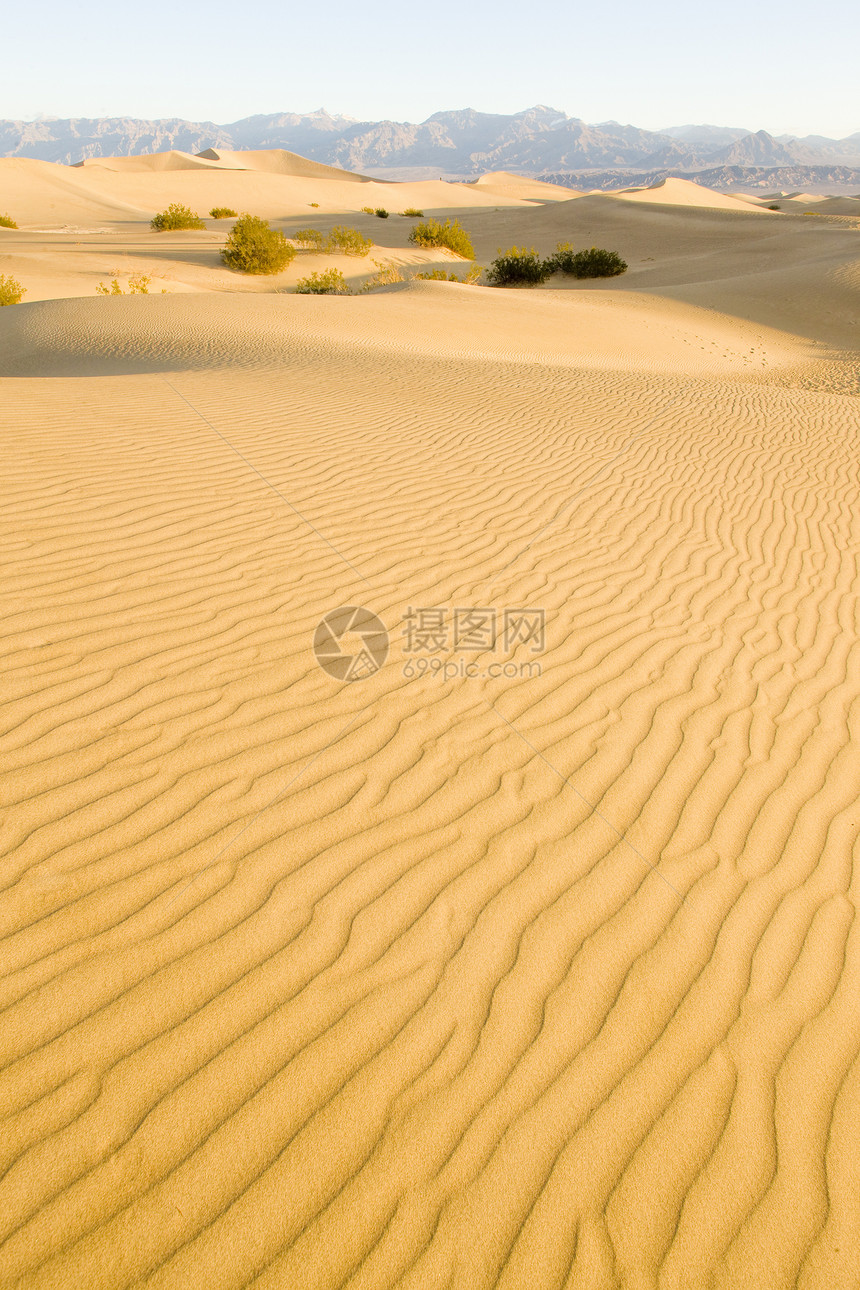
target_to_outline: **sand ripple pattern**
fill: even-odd
[[[856,1287],[860,1254],[860,935],[856,918],[860,715],[858,405],[848,395],[660,375],[396,355],[357,351],[270,369],[7,381],[2,640],[2,1007],[0,1091],[0,1280],[4,1286],[240,1290],[442,1290],[769,1290]],[[543,675],[522,679],[405,679],[399,626],[408,605],[536,605],[548,613]],[[361,685],[340,686],[316,667],[309,644],[319,617],[342,603],[368,604],[393,631],[390,663]]]

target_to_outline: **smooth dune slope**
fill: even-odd
[[[494,291],[448,283],[416,281],[389,292],[349,299],[262,295],[135,297],[112,301],[107,309],[99,299],[48,301],[0,313],[0,375],[100,374],[222,366],[238,368],[290,363],[309,341],[326,348],[380,350],[387,365],[392,353],[433,355],[440,363],[464,357],[518,363],[553,363],[566,367],[726,375],[745,373],[758,377],[793,370],[818,355],[812,346],[802,346],[795,337],[723,318],[710,312],[633,293],[599,295],[562,291],[526,296],[516,290]]]
[[[198,266],[200,289],[163,296],[44,300],[0,310],[0,438],[4,451],[0,599],[0,1286],[35,1290],[854,1290],[860,1265],[860,812],[860,411],[848,308],[857,292],[851,234],[823,222],[588,198],[487,212],[480,239],[516,230],[518,243],[597,228],[638,238],[629,276],[601,286],[518,293],[428,281],[346,300],[227,290]],[[385,663],[353,684],[333,679],[314,659],[319,621],[342,605],[372,610],[390,634]],[[806,333],[792,327],[791,284],[813,281],[819,282]],[[545,617],[545,640],[504,636],[505,613]],[[457,640],[454,627],[495,610],[498,636]],[[209,232],[164,244],[178,257],[211,253]],[[427,611],[434,651],[415,650],[417,616]],[[675,294],[722,290],[725,309]],[[740,316],[758,291],[768,324]],[[658,271],[645,259],[663,229]]]
[[[73,221],[102,223],[108,220],[142,219],[144,213],[141,208],[118,193],[96,191],[90,181],[91,175],[76,167],[68,167],[26,158],[0,158],[0,189],[3,212],[14,212],[14,218],[20,227],[45,224],[60,227]],[[0,241],[0,254],[6,249]]]
[[[361,183],[373,182],[364,176],[320,163],[283,149],[235,151],[208,149],[198,155],[199,159],[213,160],[225,168],[252,170],[289,175],[299,177],[337,180],[342,182]]]
[[[745,210],[749,208],[747,203],[734,196],[720,193],[688,180],[677,178],[668,178],[648,187],[628,189],[613,194],[617,199],[636,202],[651,202],[688,207],[703,207],[726,210]]]
[[[485,173],[475,181],[475,186],[484,191],[503,196],[513,195],[519,197],[543,201],[565,201],[580,195],[578,191],[563,186],[529,178],[503,171]]]
[[[210,160],[208,153],[198,154],[191,154],[177,149],[161,153],[86,158],[74,164],[73,169],[83,169],[88,172],[102,170],[120,173],[147,173],[152,174],[167,171],[208,169],[217,168],[218,162],[217,154],[213,154]]]

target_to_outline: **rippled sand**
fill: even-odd
[[[858,402],[846,358],[858,280],[847,232],[806,232],[821,257],[787,264],[784,288],[705,277],[694,247],[684,281],[521,293],[430,283],[347,300],[214,292],[116,300],[55,300],[0,311],[4,488],[2,903],[0,1282],[42,1288],[453,1290],[850,1290],[860,1265],[860,938],[856,917],[860,722]],[[419,670],[405,634],[411,609],[543,610],[546,641],[439,651],[448,671]],[[340,605],[367,606],[391,633],[386,664],[354,685],[332,679],[311,648],[319,619]],[[794,281],[830,255],[808,329],[790,328]],[[692,218],[778,228],[767,216],[693,210]],[[565,203],[522,212],[524,238],[564,213]],[[620,220],[659,220],[651,206],[617,202]]]

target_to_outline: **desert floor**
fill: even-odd
[[[0,1284],[35,1290],[491,1290],[855,1290],[860,1283],[860,802],[860,398],[860,209],[792,198],[779,213],[674,181],[647,194],[579,195],[495,174],[476,185],[367,183],[280,154],[173,156],[70,167],[0,160],[0,204],[21,226],[0,232],[0,269],[28,286],[25,304],[0,310],[0,411],[4,459],[2,644]],[[622,278],[514,291],[407,279],[418,268],[462,269],[452,255],[408,246],[409,219],[358,214],[376,204],[460,217],[485,265],[502,245],[604,244],[631,264]],[[368,260],[302,255],[278,278],[241,278],[218,261],[229,220],[195,233],[153,234],[147,221],[171,200],[252,210],[286,231],[351,223],[376,239]],[[390,637],[386,662],[350,684],[329,675],[313,655],[317,623],[343,605],[378,614]],[[344,299],[290,294],[299,275],[336,263],[359,288],[378,263],[408,280]],[[152,295],[100,299],[97,282],[150,274]],[[340,639],[345,654],[379,642],[358,631]]]

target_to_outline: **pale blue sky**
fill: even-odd
[[[857,65],[860,29],[856,0],[809,5],[808,0],[729,0],[709,8],[687,0],[663,0],[651,5],[625,0],[559,4],[546,1],[436,4],[324,0],[298,5],[261,0],[200,0],[192,5],[154,0],[133,7],[99,0],[36,0],[7,8],[3,21],[4,74],[0,84],[0,118],[90,116],[180,117],[224,123],[252,114],[325,108],[363,119],[423,120],[434,111],[467,106],[490,112],[513,112],[542,102],[592,122],[614,119],[652,129],[672,124],[709,122],[786,133],[844,136],[860,129]]]

